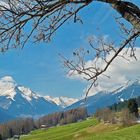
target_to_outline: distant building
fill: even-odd
[[[15,140],[19,140],[20,139],[20,135],[14,135],[13,138]]]
[[[93,118],[94,117],[90,117],[86,118],[86,120],[89,120]]]
[[[84,120],[80,119],[76,122],[82,122]]]
[[[45,125],[41,125],[41,129],[46,129],[48,127]]]

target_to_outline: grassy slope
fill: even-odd
[[[88,135],[85,135],[87,136],[77,138],[76,140],[140,140],[140,124],[129,127],[123,128],[121,126],[113,125],[107,125],[105,126],[104,124],[100,124],[96,126],[94,127],[96,128],[91,128],[91,130],[88,130]]]
[[[22,137],[21,140],[71,140],[76,133],[79,133],[84,131],[84,129],[88,127],[94,125],[94,127],[97,123],[98,122],[94,119],[90,119],[90,120],[83,121],[78,123],[68,124],[70,125],[61,126],[53,128],[51,128],[47,130],[37,130],[32,132],[27,136]]]
[[[140,140],[140,125],[130,126],[132,127],[122,128],[123,127],[116,125],[104,124],[100,123],[99,125],[95,119],[90,119],[92,120],[88,120],[81,122],[68,125],[51,128],[47,130],[38,130],[31,132],[28,136],[24,136],[20,139],[23,140]]]

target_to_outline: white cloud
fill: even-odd
[[[136,61],[134,58],[130,58],[129,55],[129,54],[124,55],[130,60],[128,61],[126,60],[121,57],[117,57],[112,63],[104,74],[110,77],[111,78],[108,78],[102,75],[98,78],[98,83],[100,84],[96,87],[94,87],[90,90],[89,95],[91,95],[95,94],[100,91],[104,90],[111,91],[118,88],[119,87],[123,85],[129,81],[129,80],[133,80],[140,79],[140,48],[136,48],[136,52],[135,52],[137,59]],[[94,60],[90,60],[86,62],[87,67],[88,66],[92,66],[94,64]],[[82,79],[82,76],[80,75],[76,76],[73,76],[73,78],[78,79]],[[99,63],[103,68],[104,64],[99,59]],[[114,54],[112,52],[111,54],[107,56],[107,60],[108,59]],[[126,50],[125,48],[122,52],[122,55]],[[87,89],[83,90],[86,91],[86,90]]]

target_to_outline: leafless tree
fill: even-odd
[[[112,41],[107,41],[103,38],[105,37],[101,37],[95,38],[97,37],[91,37],[89,40],[89,42],[90,48],[80,48],[73,52],[73,56],[72,59],[67,58],[60,54],[60,56],[62,59],[64,66],[67,70],[67,74],[68,76],[79,77],[89,82],[89,87],[87,88],[86,95],[87,96],[89,92],[92,88],[94,86],[98,86],[98,78],[101,76],[105,76],[106,78],[110,78],[109,76],[105,74],[106,71],[114,60],[115,58],[120,57],[127,60],[128,61],[132,58],[136,59],[137,60],[135,53],[136,51],[135,47],[135,43],[139,36],[139,31],[134,30],[136,29],[130,30],[128,30],[125,28],[124,32],[126,33],[128,38],[123,39],[121,43],[120,43],[118,47],[116,47],[114,42]],[[90,65],[87,64],[88,60],[92,60],[92,61]],[[121,29],[123,28],[122,26]],[[123,49],[126,48],[125,50]]]
[[[105,109],[98,110],[95,112],[95,116],[98,120],[99,121],[103,121],[105,123],[112,123],[112,124],[116,123],[115,117],[115,113],[109,109],[107,108],[103,108]]]
[[[122,16],[122,18],[129,22],[133,26],[133,30],[128,30],[122,27],[127,35],[127,39],[123,40],[118,49],[116,49],[113,44],[104,45],[104,42],[99,42],[102,44],[100,48],[94,47],[93,42],[89,40],[90,45],[95,51],[95,59],[101,58],[105,61],[106,65],[102,68],[98,67],[95,61],[95,66],[91,67],[85,67],[84,62],[81,58],[81,56],[76,54],[80,62],[80,66],[70,61],[65,59],[65,63],[68,68],[73,71],[77,71],[78,73],[86,75],[85,78],[89,81],[91,81],[91,85],[88,90],[87,94],[93,85],[95,85],[97,78],[106,71],[109,66],[112,62],[120,53],[125,47],[129,45],[131,49],[131,55],[135,57],[134,50],[134,44],[135,40],[139,37],[140,33],[140,10],[138,6],[131,2],[123,0],[1,0],[0,3],[0,45],[1,43],[0,51],[3,52],[7,51],[9,49],[18,47],[23,48],[29,40],[33,40],[33,42],[39,42],[41,41],[46,42],[50,41],[55,32],[66,22],[71,18],[73,18],[75,22],[82,21],[78,15],[78,12],[92,3],[99,2],[100,4],[105,3],[110,4],[111,7]],[[112,50],[115,54],[109,59],[111,60],[106,60],[106,55],[110,53]]]
[[[81,77],[86,80],[90,83],[90,85],[87,89],[86,93],[86,97],[93,86],[97,86],[98,84],[97,80],[101,75],[109,78],[109,76],[104,74],[104,73],[108,68],[117,56],[118,57],[122,57],[123,59],[130,60],[127,58],[129,53],[130,58],[134,57],[133,58],[137,59],[135,53],[136,49],[135,48],[135,43],[138,38],[139,38],[140,34],[140,10],[137,6],[132,3],[129,2],[119,1],[114,2],[113,0],[109,0],[107,1],[105,0],[101,2],[106,2],[110,3],[113,8],[119,13],[121,14],[122,18],[128,21],[128,22],[132,24],[132,25],[131,29],[124,25],[124,24],[121,20],[116,18],[116,23],[118,23],[122,32],[123,36],[121,43],[116,47],[116,44],[112,41],[108,41],[101,37],[95,38],[97,37],[90,37],[88,41],[91,48],[89,49],[81,48],[73,52],[73,59],[69,59],[64,57],[65,56],[60,55],[64,62],[64,66],[68,69],[68,75],[70,76],[74,76],[76,75]],[[92,64],[90,66],[86,63],[88,57],[93,60]],[[123,52],[124,48],[128,48],[125,51],[124,50]],[[92,57],[88,56],[92,55]],[[110,57],[107,56],[111,55],[110,56]]]
[[[130,126],[135,124],[136,122],[136,117],[132,114],[130,114],[128,109],[123,109],[120,116],[120,120],[123,126]]]
[[[96,1],[100,2],[109,3],[115,10],[121,14],[123,18],[130,22],[135,28],[139,30],[140,28],[140,11],[138,7],[132,3],[124,1],[116,0],[1,0],[0,3],[0,43],[2,44],[1,51],[5,51],[10,48],[17,47],[24,47],[24,46],[30,38],[34,39],[35,42],[40,41],[50,41],[51,38],[54,34],[66,21],[72,17],[74,18],[74,22],[78,21],[76,20],[81,20],[77,15],[79,11],[90,4],[95,2]],[[139,32],[136,32],[128,41],[130,40],[139,34]]]

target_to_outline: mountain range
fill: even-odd
[[[55,102],[54,97],[51,101],[51,98],[47,99],[49,98],[40,95],[36,93],[30,89],[23,86],[17,84],[13,78],[9,76],[7,76],[0,79],[0,114],[4,114],[0,116],[5,116],[5,120],[9,120],[6,118],[11,118],[29,116],[36,117],[48,114],[62,110],[62,106],[65,107],[66,105],[70,105],[70,102],[67,103],[68,100],[69,102],[68,98],[64,98],[65,100],[65,102],[61,96],[60,100],[61,98],[60,102],[58,97],[57,103],[58,103],[59,100],[59,105],[57,104]],[[4,120],[4,118],[0,118],[0,120]],[[73,104],[73,101],[72,102]]]
[[[138,80],[137,80],[133,82],[131,81],[127,82],[127,83],[114,91],[111,92],[105,91],[100,92],[94,95],[89,97],[85,100],[85,99],[80,100],[77,102],[65,108],[65,110],[67,110],[79,107],[86,107],[89,114],[91,114],[95,113],[96,110],[99,109],[109,106],[115,103],[122,102],[125,100],[127,100],[131,98],[134,98],[140,96],[140,81]]]
[[[88,96],[86,100],[84,99],[77,99],[65,97],[53,97],[46,95],[47,96],[42,96],[33,91],[29,88],[27,88],[16,83],[16,82],[13,78],[9,76],[6,76],[0,79],[0,122],[2,122],[13,119],[19,117],[29,117],[27,116],[34,117],[34,118],[49,114],[56,112],[63,111],[79,107],[86,107],[89,114],[93,114],[97,109],[103,108],[111,105],[115,103],[139,96],[140,96],[140,81],[138,80],[134,82],[130,81],[127,84],[123,85],[119,88],[114,91],[111,92],[107,91],[102,91],[94,95],[89,97]]]
[[[46,99],[50,101],[52,101],[58,105],[59,106],[63,108],[65,108],[78,101],[78,99],[74,98],[65,97],[61,96],[62,97],[57,97],[45,96]]]

